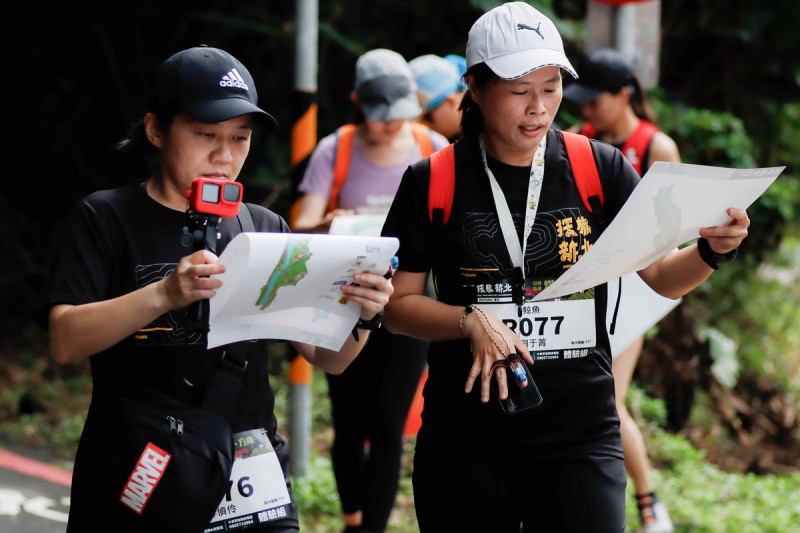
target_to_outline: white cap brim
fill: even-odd
[[[486,60],[485,62],[493,72],[501,78],[508,79],[517,79],[535,70],[549,66],[556,66],[568,71],[576,80],[578,76],[575,70],[563,52],[556,50],[536,48],[512,53]]]

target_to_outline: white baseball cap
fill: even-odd
[[[466,54],[468,68],[480,63],[485,63],[498,76],[505,79],[516,79],[542,67],[557,66],[569,72],[574,78],[579,78],[565,54],[561,36],[552,21],[533,7],[523,2],[509,2],[488,11],[475,22],[469,32]]]

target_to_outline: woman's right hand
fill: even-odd
[[[498,394],[501,399],[506,399],[508,395],[506,376],[506,369],[500,366],[492,372],[492,367],[496,361],[506,359],[509,354],[515,351],[521,355],[528,363],[533,364],[533,360],[527,348],[520,338],[499,319],[479,307],[473,306],[473,311],[465,315],[461,329],[462,333],[470,339],[470,345],[473,358],[473,364],[468,375],[465,390],[466,394],[471,392],[476,380],[480,377],[481,391],[481,402],[488,403],[490,395],[491,381],[493,374],[498,383]]]
[[[216,290],[222,286],[222,281],[218,278],[213,278],[209,276],[224,273],[225,266],[218,262],[218,257],[210,251],[200,250],[180,259],[174,270],[161,281],[165,307],[168,310],[180,309],[200,300],[209,299],[216,294]]]

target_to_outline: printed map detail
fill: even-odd
[[[223,283],[210,300],[209,327],[206,337],[206,347],[211,348],[245,340],[268,339],[296,341],[336,350],[340,349],[352,330],[362,311],[358,303],[345,297],[341,287],[356,283],[353,275],[365,271],[385,273],[389,268],[390,260],[399,247],[398,239],[388,237],[245,232],[234,237],[220,255],[219,262],[225,266],[225,271],[215,276]]]
[[[275,266],[266,283],[262,288],[259,296],[255,304],[263,311],[276,299],[278,290],[283,287],[296,285],[308,274],[307,263],[312,255],[308,247],[310,239],[306,237],[289,237],[280,260]]]

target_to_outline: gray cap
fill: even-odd
[[[417,86],[408,64],[400,54],[387,49],[375,49],[360,56],[357,61],[354,90],[358,99],[358,103],[368,120],[377,122],[416,118],[422,114],[416,92]]]

